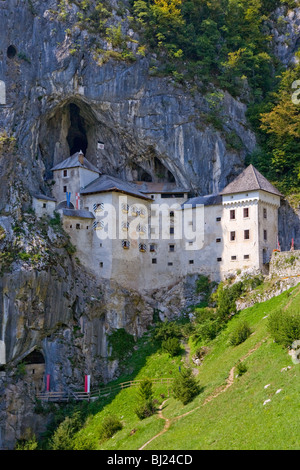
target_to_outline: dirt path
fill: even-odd
[[[169,399],[167,399],[160,405],[158,413],[159,417],[160,418],[165,420],[165,425],[163,430],[148,441],[138,450],[142,450],[150,443],[155,439],[157,438],[166,432],[169,428],[171,424],[171,420],[168,420],[170,419],[164,417],[162,411],[165,404],[168,400]]]
[[[160,418],[165,420],[165,425],[163,430],[159,433],[153,437],[142,446],[139,450],[142,450],[155,439],[167,432],[171,425],[180,419],[198,410],[211,401],[216,398],[222,393],[226,392],[234,383],[234,377],[235,365],[230,371],[225,386],[218,387],[213,394],[206,398],[204,402],[199,406],[177,417],[171,419],[164,417],[163,413],[163,409],[165,404],[168,400],[166,400],[160,405],[158,414]],[[248,358],[251,354],[257,350],[266,339],[266,338],[257,343],[255,347],[248,351],[248,353],[239,360],[243,361]]]

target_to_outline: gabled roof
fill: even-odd
[[[78,152],[63,161],[52,168],[51,171],[81,167],[97,173],[101,174],[101,171],[100,171],[84,157],[83,158],[83,165],[80,163],[79,158],[80,152]]]
[[[56,199],[52,197],[47,196],[42,194],[33,194],[33,196],[35,199],[49,201],[56,202]]]
[[[215,205],[221,205],[222,203],[222,196],[219,194],[210,194],[212,195],[201,196],[192,198],[186,201],[181,207],[184,208],[184,206],[189,205],[191,205],[193,209],[194,208],[198,205],[210,206]]]
[[[174,193],[172,194],[181,193],[186,193],[190,191],[189,189],[181,187],[177,187],[175,183],[159,183],[149,182],[137,181],[132,183],[133,184],[137,187],[138,191],[139,191],[146,194],[165,193]]]
[[[124,181],[118,178],[107,175],[103,175],[98,178],[85,187],[85,188],[81,190],[81,195],[96,193],[110,192],[114,191],[132,195],[143,199],[152,200],[148,196],[138,191],[134,185]]]
[[[66,209],[63,209],[63,215],[66,216],[78,218],[95,219],[95,217],[93,213],[89,211],[85,210]]]
[[[283,195],[262,175],[253,165],[249,165],[241,174],[223,189],[220,194],[225,195],[245,192],[250,191],[260,190],[277,195],[278,196],[283,197]]]

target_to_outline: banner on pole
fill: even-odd
[[[85,378],[85,393],[90,393],[90,375],[86,375]]]

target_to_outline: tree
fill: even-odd
[[[190,368],[183,368],[176,378],[173,388],[174,397],[179,400],[185,405],[192,401],[196,395],[200,394],[200,387],[195,378]]]

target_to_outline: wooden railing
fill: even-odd
[[[114,385],[91,391],[90,393],[82,392],[83,391],[75,392],[53,391],[37,393],[36,398],[41,401],[62,402],[77,401],[88,400],[86,401],[95,400],[107,396],[111,394],[133,386],[138,386],[144,379],[138,380],[133,380]],[[150,379],[152,384],[156,385],[160,384],[170,386],[174,378],[156,378]]]

